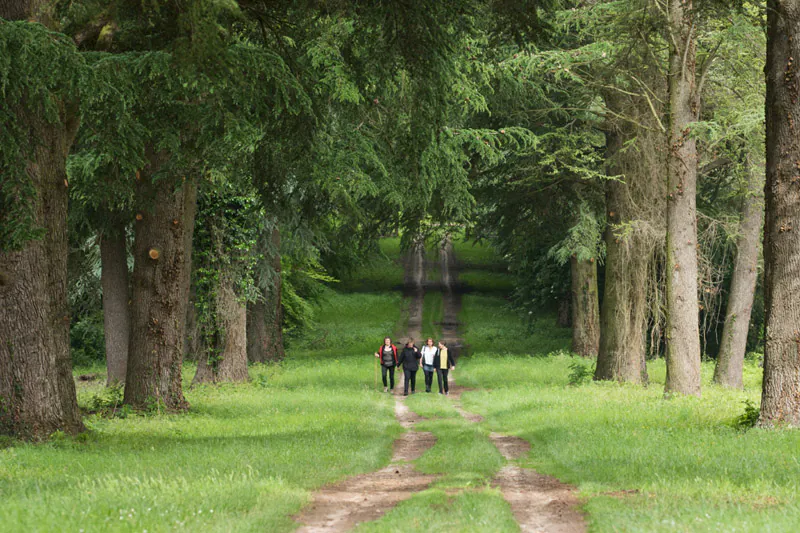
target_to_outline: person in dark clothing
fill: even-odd
[[[455,368],[455,364],[449,354],[446,345],[444,341],[439,341],[438,346],[438,352],[434,359],[434,366],[436,370],[439,389],[439,394],[449,395],[449,389],[448,378],[449,370]]]
[[[375,357],[379,358],[381,362],[383,385],[384,383],[384,391],[393,390],[395,383],[394,377],[395,367],[398,362],[397,348],[392,343],[390,337],[385,337],[383,346],[375,353]],[[387,389],[387,374],[389,374],[389,383],[390,385]]]
[[[419,361],[422,357],[421,353],[416,347],[412,339],[409,339],[402,351],[398,359],[398,364],[402,364],[404,375],[404,396],[409,395],[409,382],[411,387],[411,394],[415,393],[416,374],[419,368]]]
[[[434,346],[434,342],[432,338],[428,338],[426,341],[426,346],[423,347],[421,351],[422,359],[422,363],[425,379],[426,392],[430,393],[431,391],[433,376],[435,372],[434,359],[438,354],[438,348]]]

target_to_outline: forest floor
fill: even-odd
[[[560,500],[576,497],[590,531],[795,531],[800,518],[800,431],[737,430],[734,425],[746,399],[758,403],[761,371],[755,363],[745,365],[745,391],[729,391],[711,385],[712,363],[703,363],[703,397],[663,399],[664,361],[649,362],[649,388],[603,383],[569,384],[571,372],[587,362],[568,356],[569,331],[555,327],[553,317],[545,313],[523,320],[506,305],[512,282],[489,249],[455,242],[461,303],[457,334],[470,348],[453,373],[457,387],[449,397],[421,393],[402,399],[376,388],[372,354],[387,332],[405,332],[414,325],[403,322],[409,308],[398,241],[389,239],[381,244],[390,261],[380,262],[339,283],[316,309],[317,328],[290,345],[285,363],[251,367],[251,384],[189,387],[194,368],[187,363],[184,380],[192,409],[184,415],[117,413],[115,417],[89,413],[114,400],[114,392],[103,389],[102,368],[76,368],[76,374],[100,374],[100,380],[77,382],[89,432],[75,438],[56,434],[48,443],[36,445],[0,440],[0,531],[292,531],[320,494],[382,472],[392,480],[407,478],[415,483],[397,491],[399,504],[347,522],[357,531],[520,531],[520,505],[499,481],[517,476],[516,468],[558,478],[576,488],[574,492],[548,478]],[[416,320],[419,337],[445,337],[447,296],[430,289],[421,296],[423,312]],[[429,249],[425,279],[434,283],[449,275]]]

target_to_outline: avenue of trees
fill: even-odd
[[[181,383],[183,360],[197,361],[194,383],[248,380],[247,364],[282,360],[285,341],[313,320],[311,302],[325,283],[375,257],[379,236],[399,231],[406,246],[420,236],[437,239],[454,230],[490,243],[503,253],[518,281],[512,304],[525,311],[552,308],[573,332],[573,352],[596,359],[595,379],[647,384],[647,359],[666,358],[666,394],[701,395],[701,358],[715,359],[715,383],[741,389],[745,353],[764,350],[764,377],[760,426],[800,425],[800,305],[796,298],[800,260],[800,144],[793,120],[799,111],[795,57],[800,58],[800,7],[793,1],[634,0],[418,2],[220,0],[0,0],[0,433],[36,441],[58,430],[73,434],[83,430],[72,372],[73,362],[104,352],[110,386],[124,386],[124,402],[134,408],[188,409]]]

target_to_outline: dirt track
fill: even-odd
[[[402,396],[395,396],[395,415],[399,423],[409,430],[395,441],[391,464],[379,471],[352,477],[321,489],[314,494],[312,503],[294,518],[300,525],[299,532],[347,532],[359,523],[376,520],[399,503],[428,488],[437,476],[418,473],[408,461],[416,460],[436,443],[433,433],[413,431],[414,425],[423,418],[408,409]],[[585,520],[579,511],[574,489],[556,479],[513,464],[507,464],[497,474],[490,484],[499,489],[510,506],[522,532],[580,533],[586,530]],[[452,245],[446,241],[441,252],[441,286],[444,308],[442,326],[443,337],[456,359],[460,355],[462,344],[458,330],[458,315],[461,305],[460,291],[453,290],[458,284]],[[424,249],[421,245],[415,247],[406,258],[405,292],[408,302],[407,338],[421,339],[422,318],[425,289],[425,266]],[[509,461],[521,459],[529,452],[531,444],[517,437],[491,432],[490,437],[500,453]],[[465,419],[473,423],[481,423],[484,417],[464,410],[461,404],[461,395],[466,389],[455,384],[450,372],[451,398],[456,409]]]

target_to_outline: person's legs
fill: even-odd
[[[415,370],[411,370],[413,371],[409,371],[410,375],[411,389],[412,394],[415,393],[415,389],[416,375],[417,371]]]
[[[389,374],[390,380],[390,385],[389,389],[393,391],[395,384],[395,367],[388,367]]]
[[[409,383],[411,371],[406,369],[404,369],[404,395],[408,395],[409,391]]]
[[[423,368],[425,380],[425,384],[426,392],[431,392],[432,381],[433,375],[432,367],[425,365]]]
[[[386,391],[387,385],[387,374],[388,368],[385,366],[381,365],[382,375],[383,384]]]
[[[441,374],[441,377],[444,389],[445,394],[449,394],[449,388],[448,379],[449,369],[442,369],[438,372]]]
[[[441,369],[437,369],[437,379],[439,390],[439,394],[444,394],[443,388],[442,377],[442,371]]]

